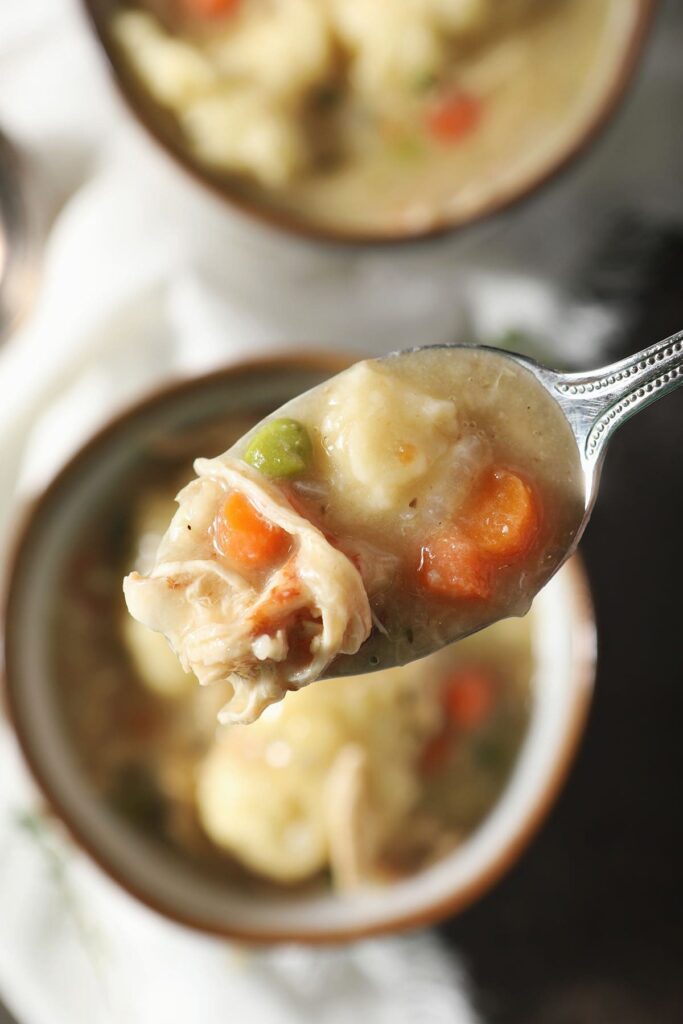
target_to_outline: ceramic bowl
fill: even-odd
[[[573,558],[536,598],[532,637],[534,661],[530,726],[516,765],[501,798],[481,826],[454,851],[437,863],[397,883],[342,895],[327,891],[254,895],[224,881],[207,878],[142,835],[104,804],[90,783],[63,728],[48,651],[55,608],[61,597],[57,579],[80,532],[102,508],[102,497],[118,487],[130,472],[144,472],[156,450],[188,438],[225,413],[264,413],[341,368],[338,359],[305,355],[240,365],[179,384],[147,398],[108,424],[86,443],[34,501],[21,527],[8,571],[4,617],[6,698],[11,718],[28,763],[51,808],[100,867],[128,891],[164,915],[204,931],[255,942],[299,941],[315,944],[391,932],[433,922],[464,908],[502,876],[526,846],[555,798],[577,748],[589,706],[594,674],[595,638],[589,591],[579,559]]]
[[[568,119],[568,125],[550,125],[545,150],[538,158],[521,160],[514,173],[508,173],[490,193],[462,207],[423,221],[377,229],[358,227],[341,228],[317,223],[314,218],[279,209],[276,203],[269,203],[267,190],[258,195],[247,194],[235,178],[226,173],[209,168],[191,154],[184,142],[174,118],[157,104],[135,79],[112,38],[111,16],[129,0],[82,0],[87,17],[105,55],[114,81],[129,110],[148,133],[175,162],[228,206],[263,222],[292,233],[331,242],[359,244],[395,243],[442,235],[484,222],[537,191],[584,151],[610,119],[623,96],[637,66],[657,0],[614,0],[606,28],[603,57],[590,74],[590,90]]]

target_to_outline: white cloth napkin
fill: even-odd
[[[75,0],[0,0],[0,124],[23,152],[29,196],[42,216],[44,248],[33,310],[0,356],[0,537],[10,528],[15,501],[36,489],[103,417],[163,378],[191,374],[255,351],[286,346],[333,346],[370,353],[462,337],[491,338],[510,328],[526,330],[562,361],[595,361],[614,324],[602,309],[570,303],[555,282],[570,280],[587,247],[577,224],[597,221],[617,204],[627,204],[649,182],[645,205],[659,215],[680,207],[680,189],[664,158],[678,138],[656,114],[681,85],[675,34],[665,29],[677,15],[669,2],[651,66],[616,129],[576,174],[520,212],[509,215],[495,233],[488,228],[455,240],[393,252],[334,249],[285,238],[235,216],[183,177],[128,118],[107,79],[106,70]],[[201,1024],[370,1021],[466,1024],[475,1020],[462,974],[433,937],[425,934],[316,952],[293,948],[250,954],[168,924],[126,897],[34,811],[38,801],[8,727],[0,721],[0,994],[23,1024]],[[646,133],[648,144],[633,148],[633,131]]]

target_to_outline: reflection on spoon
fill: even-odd
[[[592,511],[605,444],[624,419],[683,382],[683,332],[627,360],[589,374],[562,375],[520,356],[484,348],[441,346],[417,349],[358,364],[294,400],[260,423],[223,456],[194,463],[198,477],[178,495],[179,509],[161,543],[150,575],[130,574],[123,583],[129,611],[144,624],[165,634],[184,665],[204,684],[226,684],[225,719],[251,722],[269,703],[321,676],[358,674],[414,660],[502,618],[525,613],[535,595],[574,550]]]

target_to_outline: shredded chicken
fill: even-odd
[[[336,885],[342,889],[353,889],[360,885],[372,875],[378,854],[377,827],[369,795],[369,772],[367,751],[359,743],[347,743],[337,754],[325,782],[325,806],[330,866]]]
[[[266,706],[282,698],[288,689],[297,689],[319,678],[337,654],[354,654],[368,636],[372,625],[368,600],[360,574],[349,559],[335,548],[314,525],[295,512],[281,491],[244,463],[226,456],[210,460],[198,459],[194,466],[199,477],[178,494],[179,507],[160,544],[154,565],[146,576],[134,571],[124,581],[124,593],[130,613],[145,625],[164,634],[187,672],[192,671],[202,685],[229,682],[233,694],[220,715],[222,721],[252,722]],[[259,586],[224,561],[212,545],[211,530],[216,513],[228,492],[242,492],[264,519],[288,533],[292,540],[292,554]]]

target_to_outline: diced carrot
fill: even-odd
[[[453,730],[446,727],[437,733],[428,740],[420,753],[419,762],[420,772],[425,775],[433,775],[442,769],[447,761],[453,745]]]
[[[470,539],[463,535],[454,527],[433,537],[428,544],[422,547],[418,575],[423,585],[434,593],[450,598],[485,599],[491,596],[490,570],[487,560]]]
[[[512,558],[521,556],[529,550],[537,536],[539,525],[537,502],[529,485],[516,474],[506,469],[499,468],[487,473],[478,485],[461,521],[461,526],[473,543],[483,552],[496,558]]]
[[[432,136],[441,142],[450,143],[456,142],[468,135],[477,127],[482,117],[483,107],[481,100],[476,97],[464,92],[459,92],[442,98],[429,110],[427,117],[427,126]]]
[[[257,569],[266,568],[285,555],[289,544],[289,536],[287,532],[264,518],[247,498],[241,492],[233,492],[226,499],[214,523],[215,537],[218,548],[227,558],[243,566]]]
[[[300,598],[302,592],[301,585],[296,583],[292,583],[275,589],[272,594],[272,603],[274,607],[281,606],[286,606],[296,601]]]
[[[490,715],[495,705],[495,682],[490,673],[482,667],[472,666],[458,669],[445,684],[444,693],[444,703],[450,719],[458,726],[465,729],[473,729],[483,724]]]
[[[224,16],[230,14],[236,13],[241,3],[241,0],[182,0],[182,5],[186,13],[191,16],[211,18]]]
[[[409,465],[414,462],[418,454],[418,450],[417,446],[409,442],[404,442],[399,444],[396,453],[399,461],[404,465]]]

